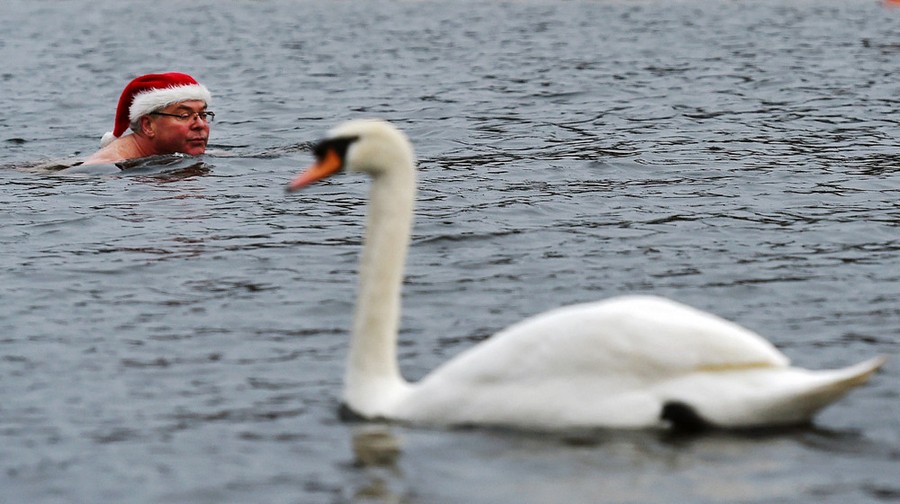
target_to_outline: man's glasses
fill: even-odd
[[[213,121],[215,117],[215,113],[210,111],[202,111],[200,112],[184,112],[176,114],[160,112],[152,112],[148,115],[153,115],[171,117],[181,122],[188,122],[193,121],[194,118],[198,118],[203,121],[208,123]]]

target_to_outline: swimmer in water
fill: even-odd
[[[119,100],[116,113],[114,130],[103,135],[100,149],[82,164],[112,164],[126,160],[144,157],[180,153],[196,156],[205,153],[209,134],[209,123],[214,119],[214,113],[206,109],[212,99],[208,89],[188,74],[172,72],[160,74],[150,74],[137,77],[126,86]]]

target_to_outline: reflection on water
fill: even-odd
[[[395,436],[390,426],[382,424],[356,426],[352,432],[352,449],[354,456],[354,465],[363,471],[364,480],[354,493],[354,500],[391,503],[408,501],[396,493],[398,489],[392,488],[392,483],[403,479],[403,472],[398,466],[398,461],[402,454],[402,447],[399,438]]]
[[[897,456],[891,450],[878,447],[857,432],[808,428],[756,430],[743,432],[706,431],[703,435],[622,431],[587,431],[579,433],[532,433],[499,429],[431,431],[386,425],[369,425],[352,430],[354,466],[359,473],[354,499],[364,502],[469,502],[557,502],[561,495],[592,496],[584,502],[669,502],[664,496],[679,495],[679,501],[696,502],[794,501],[800,488],[817,495],[841,494],[849,490],[837,480],[801,470],[803,466],[823,457],[856,456],[874,451],[887,465]],[[873,485],[866,490],[872,498],[896,498],[896,489],[888,485]],[[496,474],[509,474],[509,479],[496,479]],[[798,469],[805,475],[797,478]]]
[[[195,159],[179,159],[176,161],[163,164],[143,164],[126,168],[125,175],[150,179],[159,182],[176,182],[182,180],[203,176],[209,174],[212,170],[213,166],[204,161],[199,161]]]
[[[195,157],[177,153],[166,155],[160,155],[121,161],[115,164],[81,165],[81,159],[69,159],[34,162],[15,163],[4,166],[0,165],[0,169],[12,169],[40,174],[68,176],[77,175],[83,176],[122,175],[142,177],[149,176],[159,181],[174,181],[208,174],[213,166],[206,163],[208,156]]]
[[[355,457],[355,464],[362,467],[394,467],[402,451],[399,440],[394,436],[389,426],[375,424],[360,426],[354,429],[353,436],[353,450]]]

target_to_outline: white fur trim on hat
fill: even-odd
[[[142,116],[158,110],[174,103],[190,100],[199,100],[204,101],[207,105],[211,103],[211,95],[207,88],[201,84],[190,85],[171,87],[146,91],[135,95],[129,109],[129,118],[131,122],[138,120]]]
[[[108,145],[113,142],[116,138],[113,133],[114,132],[109,131],[111,132],[106,132],[102,137],[100,143],[100,148],[106,147]]]
[[[109,131],[104,134],[101,139],[100,144],[101,149],[105,147],[114,141],[127,135],[131,132],[127,132],[122,135],[122,137],[115,137],[113,132]]]

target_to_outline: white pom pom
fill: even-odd
[[[100,143],[100,148],[102,148],[108,145],[113,142],[116,138],[113,134],[112,132],[106,132],[102,137]]]

